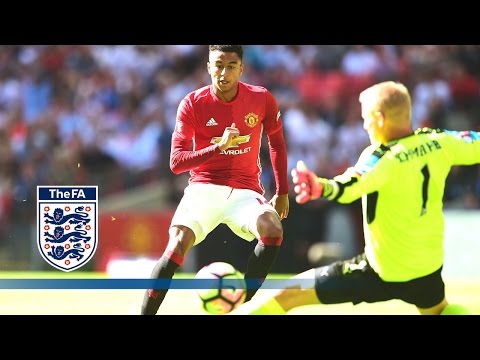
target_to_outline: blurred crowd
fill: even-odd
[[[99,198],[159,180],[167,180],[172,187],[170,202],[175,206],[183,191],[188,174],[174,176],[169,169],[170,140],[179,101],[189,92],[211,82],[207,71],[208,47],[204,45],[2,45],[0,53],[0,237],[9,234],[11,224],[36,221],[36,185],[74,185],[99,184]],[[299,158],[320,175],[333,176],[352,164],[369,141],[363,127],[357,93],[373,83],[384,80],[398,80],[404,82],[412,93],[414,127],[428,126],[460,130],[469,129],[480,130],[480,45],[247,45],[245,49],[243,81],[267,87],[276,96],[283,116],[291,169]],[[447,207],[480,208],[480,167],[454,168],[448,180],[445,197]],[[270,193],[274,185],[265,145],[262,152],[264,169],[263,180]]]

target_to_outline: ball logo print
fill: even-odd
[[[83,186],[79,187],[65,186],[37,186],[37,242],[40,253],[47,263],[60,270],[68,272],[79,268],[84,265],[92,258],[97,246],[97,230],[98,216],[97,212],[98,198],[98,186]]]
[[[245,301],[246,293],[246,283],[242,274],[231,264],[224,262],[215,262],[201,268],[196,275],[195,279],[199,280],[203,279],[214,280],[211,287],[207,289],[203,288],[196,289],[196,292],[199,298],[201,305],[205,311],[211,314],[224,314],[228,313],[240,305]]]

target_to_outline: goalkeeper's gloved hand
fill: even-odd
[[[317,199],[321,197],[323,192],[324,187],[322,181],[321,183],[315,173],[309,170],[306,165],[303,161],[298,161],[296,168],[292,169],[291,173],[293,180],[294,185],[294,190],[297,195],[295,199],[297,203],[302,204],[306,203],[307,201]]]

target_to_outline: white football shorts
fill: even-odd
[[[235,189],[227,186],[211,184],[190,184],[185,188],[183,196],[174,214],[170,226],[181,225],[191,228],[195,235],[195,245],[204,240],[208,234],[212,231],[220,224],[225,224],[238,236],[247,241],[252,241],[256,237],[249,229],[256,229],[256,221],[259,215],[267,211],[273,212],[278,215],[274,207],[268,203],[264,196],[252,190],[246,189]]]

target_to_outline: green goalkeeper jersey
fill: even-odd
[[[384,145],[369,146],[364,150],[355,166],[333,179],[340,187],[328,198],[341,203],[349,203],[362,197],[362,205],[366,255],[372,267],[384,281],[406,281],[427,275],[439,269],[443,265],[444,253],[443,243],[444,235],[443,198],[446,179],[452,166],[457,165],[469,165],[480,163],[480,133],[472,131],[452,131],[424,128],[416,131],[410,136],[396,140]]]

